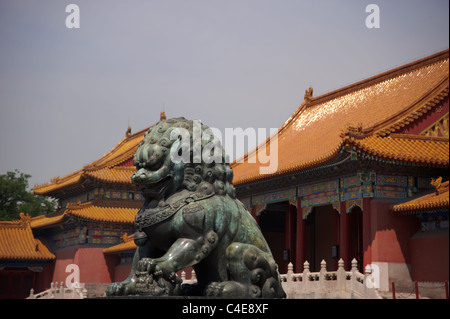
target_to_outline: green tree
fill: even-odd
[[[19,214],[22,212],[27,213],[33,217],[54,211],[56,208],[56,202],[45,197],[44,196],[34,195],[29,190],[28,179],[32,176],[15,170],[14,172],[8,171],[6,174],[0,175],[0,220],[15,220],[20,219]]]

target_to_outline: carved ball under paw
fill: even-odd
[[[178,295],[180,290],[180,284],[182,280],[174,274],[170,276],[169,280],[161,276],[162,272],[157,271],[154,273],[148,273],[142,272],[138,274],[136,281],[136,286],[135,290],[136,294],[146,296]]]

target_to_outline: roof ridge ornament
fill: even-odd
[[[362,124],[360,121],[356,126],[349,124],[347,124],[345,128],[341,131],[340,137],[342,138],[349,137],[361,138],[366,137],[363,130]]]
[[[306,90],[305,89],[304,102],[308,104],[309,103],[310,103],[313,98],[313,89],[312,87],[308,87],[310,88]]]
[[[60,179],[60,177],[58,176],[51,178],[50,182],[51,184],[55,184],[59,183]]]
[[[438,195],[441,193],[442,177],[440,177],[436,179],[435,178],[431,178],[431,182],[430,184],[434,187],[435,191],[435,194]]]
[[[76,209],[80,209],[87,206],[91,206],[92,204],[92,202],[88,201],[89,202],[84,202],[84,203],[80,201],[76,201],[78,202],[67,203],[66,208],[66,209],[70,209],[72,210]]]
[[[127,138],[131,136],[131,126],[128,126],[127,131],[126,129],[126,134],[125,135]]]
[[[21,225],[25,227],[26,226],[30,224],[31,220],[31,216],[27,212],[26,214],[22,212],[18,215],[20,216],[20,221]]]

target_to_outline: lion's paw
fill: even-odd
[[[150,258],[142,258],[142,259],[138,261],[137,268],[137,273],[147,274],[152,273],[154,272],[156,265],[156,263],[154,259]]]

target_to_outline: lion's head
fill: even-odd
[[[226,155],[218,140],[207,126],[197,121],[188,120],[182,117],[160,121],[147,131],[134,157],[133,162],[137,169],[136,173],[131,176],[132,181],[140,188],[146,200],[166,199],[183,188],[193,192],[200,192],[208,194],[227,195],[235,198],[235,189],[232,184],[233,172],[226,159]]]

